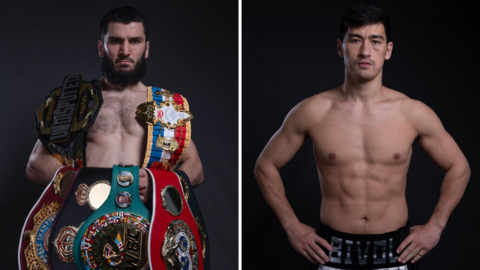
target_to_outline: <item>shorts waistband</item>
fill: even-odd
[[[399,255],[395,251],[400,244],[409,234],[409,224],[394,231],[381,234],[351,234],[337,231],[332,229],[325,225],[320,220],[320,226],[318,235],[325,239],[333,248],[332,252],[322,248],[330,257],[330,261],[324,265],[340,269],[377,269],[403,266],[403,264],[397,261]]]

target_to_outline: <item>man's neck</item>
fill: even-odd
[[[345,81],[341,88],[347,99],[349,99],[355,102],[366,103],[377,99],[381,97],[384,89],[382,85],[382,71],[375,78],[366,81],[357,79],[347,73],[345,75]]]
[[[147,87],[140,81],[136,83],[137,84],[123,86],[111,83],[104,77],[102,77],[99,82],[100,87],[102,91],[115,91],[119,92],[136,91],[146,91]]]

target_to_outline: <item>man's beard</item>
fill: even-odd
[[[103,75],[110,83],[124,87],[129,85],[133,85],[137,83],[146,76],[146,66],[145,55],[143,54],[141,59],[137,62],[133,70],[127,71],[117,71],[112,60],[105,54],[104,54],[102,63],[101,67],[101,71]]]

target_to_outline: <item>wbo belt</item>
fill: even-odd
[[[332,229],[320,222],[320,226],[318,235],[325,239],[334,248],[331,252],[322,247],[325,253],[329,255],[330,261],[324,265],[336,269],[376,269],[398,267],[405,265],[397,261],[399,254],[396,253],[396,249],[400,244],[409,234],[409,230],[408,225],[395,231],[383,234],[373,235],[358,235],[339,232]]]

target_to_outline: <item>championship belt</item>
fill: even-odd
[[[51,249],[49,249],[49,241],[51,238],[51,228],[57,213],[64,199],[77,172],[78,168],[73,168],[63,167],[57,170],[53,179],[45,189],[37,202],[29,213],[22,229],[22,235],[20,239],[18,261],[20,270],[31,269],[48,270],[48,260],[51,255]]]
[[[196,225],[201,238],[201,245],[202,249],[204,270],[209,270],[210,262],[209,258],[210,250],[205,223],[194,193],[190,182],[188,177],[185,172],[178,170],[175,171],[179,178],[183,188],[186,201],[192,213],[195,220]]]
[[[148,269],[147,241],[150,224],[151,215],[142,202],[139,195],[139,171],[138,166],[120,166],[114,165],[111,180],[111,188],[107,200],[81,225],[76,234],[73,247],[73,251],[75,262],[79,269]]]
[[[40,140],[50,153],[66,166],[71,167],[77,167],[86,166],[85,159],[85,150],[86,146],[88,129],[93,123],[98,113],[103,102],[101,91],[96,80],[86,82],[82,80],[82,75],[73,75],[75,76],[65,77],[62,87],[51,91],[37,111],[35,117],[36,128]]]
[[[149,172],[151,172],[154,184],[153,209],[154,214],[152,219],[149,240],[149,247],[148,254],[150,261],[150,269],[173,270],[204,270],[204,253],[202,239],[195,219],[185,197],[184,188],[179,176],[173,172],[161,170],[153,169]]]
[[[74,261],[73,248],[74,240],[78,230],[83,223],[106,201],[110,191],[112,172],[112,168],[87,168],[83,167],[78,172],[68,192],[51,228],[51,233],[49,251],[50,251],[49,262],[50,269],[63,270],[77,270],[78,268]]]
[[[182,158],[186,151],[190,142],[191,136],[191,125],[189,120],[193,119],[193,114],[189,111],[189,106],[187,101],[183,96],[161,88],[153,87],[148,87],[148,101],[139,105],[136,112],[137,117],[148,123],[148,134],[146,154],[142,167],[172,171]]]

